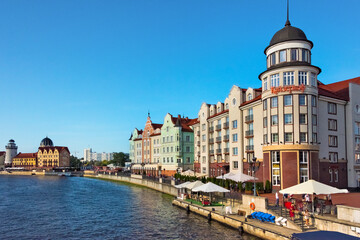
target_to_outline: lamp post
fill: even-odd
[[[144,169],[145,163],[141,163],[142,168],[141,171],[141,175],[143,175],[144,171]]]
[[[256,196],[256,188],[255,175],[255,171],[259,170],[258,169],[258,166],[259,162],[256,157],[253,157],[253,158],[249,160],[250,170],[251,168],[253,179],[254,177],[254,196]]]

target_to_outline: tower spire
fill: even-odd
[[[290,26],[291,24],[289,20],[289,0],[287,0],[287,20],[285,24],[285,26]]]

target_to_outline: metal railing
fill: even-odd
[[[216,142],[221,142],[221,139],[223,138],[219,137],[216,137]]]
[[[209,132],[214,132],[214,127],[209,127]]]
[[[253,121],[253,115],[247,115],[249,116],[245,116],[245,122],[248,122]]]
[[[247,130],[245,133],[246,138],[247,137],[255,135],[253,134],[253,130]]]
[[[221,154],[222,150],[221,152],[221,149],[216,149],[216,153],[219,154]]]
[[[224,153],[229,153],[229,148],[224,148]]]
[[[224,141],[229,141],[229,135],[224,135]]]
[[[213,144],[214,142],[214,138],[210,138],[209,141],[210,144]]]
[[[246,147],[246,151],[253,151],[254,149],[254,145],[247,145]]]
[[[197,141],[197,146],[200,146],[200,141]]]
[[[200,131],[197,131],[197,136],[200,136]]]
[[[214,154],[214,150],[209,150],[209,153],[213,155]]]
[[[225,129],[229,128],[229,122],[225,122],[224,124],[223,122],[223,128]]]
[[[216,125],[216,131],[222,130],[221,129],[221,124],[217,124],[219,125]]]

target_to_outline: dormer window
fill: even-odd
[[[217,110],[219,114],[220,111],[221,109],[219,106]]]
[[[249,93],[247,99],[248,101],[253,99],[252,95],[253,94]]]
[[[297,61],[298,59],[298,50],[296,49],[291,49],[291,61]]]
[[[280,50],[280,61],[279,62],[281,63],[286,61],[286,50],[282,50],[281,52]]]

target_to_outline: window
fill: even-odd
[[[337,163],[338,161],[338,153],[336,152],[329,152],[329,161],[332,163]]]
[[[308,62],[309,60],[308,61],[309,57],[308,58],[309,51],[306,49],[302,49],[302,61]]]
[[[250,92],[247,97],[247,99],[248,101],[253,99],[252,94]]]
[[[206,140],[206,135],[204,133],[202,136],[202,142],[205,142]]]
[[[225,108],[226,110],[229,109],[229,105],[230,104],[226,103]]]
[[[300,143],[308,142],[307,141],[307,133],[302,133],[301,131],[300,136]]]
[[[317,133],[312,133],[312,141],[313,143],[317,143]]]
[[[329,101],[328,106],[328,113],[331,114],[337,114],[337,105],[334,103],[330,103]]]
[[[278,125],[278,115],[272,115],[271,118],[271,125]]]
[[[274,143],[277,143],[278,141],[278,133],[273,133],[271,134],[272,138],[272,142]]]
[[[360,135],[360,122],[355,122],[354,132],[356,135]]]
[[[308,180],[308,152],[306,151],[299,151],[299,155],[300,171],[300,183],[305,182]]]
[[[274,65],[275,63],[276,65],[276,57],[275,53],[272,53],[270,56],[270,66]]]
[[[190,142],[190,136],[186,136],[185,139],[186,142]]]
[[[280,62],[285,62],[286,60],[286,50],[282,50],[281,52],[280,50],[280,61],[278,62],[282,63]]]
[[[238,149],[239,148],[235,147],[233,149],[233,155],[238,155]]]
[[[204,124],[202,124],[202,130],[203,132],[206,128],[206,125]]]
[[[301,71],[299,71],[299,85],[307,85],[307,72]]]
[[[206,167],[203,167],[202,169],[202,173],[205,174],[206,174]]]
[[[232,136],[233,138],[233,142],[237,142],[238,141],[238,137],[237,134],[233,134]]]
[[[307,123],[306,118],[306,114],[301,114],[299,115],[300,119],[299,117],[299,123],[302,124],[306,124]]]
[[[338,169],[335,169],[334,172],[334,182],[338,182],[338,177],[339,179],[338,174]]]
[[[284,105],[287,106],[291,106],[292,104],[292,95],[285,95],[284,98]]]
[[[238,168],[238,161],[234,161],[233,164],[233,168],[236,169]]]
[[[299,103],[301,106],[306,105],[306,95],[299,95]]]
[[[328,130],[337,131],[337,120],[333,119],[328,119]]]
[[[317,101],[316,96],[311,96],[311,101],[312,107],[316,107],[317,105]]]
[[[278,87],[279,85],[279,74],[274,74],[270,76],[271,83],[271,87]]]
[[[360,153],[355,153],[355,163],[359,164],[360,162]]]
[[[292,124],[293,123],[293,119],[292,116],[294,115],[290,114],[284,114],[284,120],[285,124]]]
[[[263,136],[263,143],[266,144],[268,143],[268,136],[269,135],[265,134]]]
[[[291,49],[291,61],[297,61],[298,60],[298,56],[297,58],[298,54],[298,50],[296,49]]]
[[[317,83],[316,85],[316,75],[313,73],[312,72],[310,76],[311,78],[311,86],[312,86],[316,87]]]
[[[312,118],[312,125],[316,126],[317,124],[317,115],[314,115],[313,113]]]
[[[205,153],[205,150],[206,146],[204,144],[202,147],[202,152]]]
[[[206,157],[204,155],[202,158],[202,162],[203,164],[206,163]]]
[[[329,169],[330,178],[330,182],[333,182],[333,170],[331,169]]]
[[[190,146],[187,146],[186,148],[186,152],[188,152],[189,154],[190,150]]]
[[[267,117],[264,117],[263,120],[263,125],[266,129],[267,125]]]
[[[263,110],[267,110],[267,100],[266,98],[263,102]]]
[[[293,142],[293,134],[291,133],[285,133],[285,142]]]
[[[236,129],[237,127],[237,120],[233,120],[235,121],[232,121],[232,125],[233,129]]]
[[[280,184],[280,152],[278,151],[272,151],[271,153],[272,171],[272,185],[275,186],[279,186]]]
[[[268,88],[267,77],[265,77],[263,81],[264,85],[264,90],[265,92]]]
[[[294,72],[284,72],[283,75],[283,85],[294,85]]]
[[[338,141],[337,136],[331,135],[330,134],[328,138],[329,142],[329,147],[337,147],[338,145]]]
[[[271,100],[271,107],[274,108],[278,107],[278,97],[272,97]]]

